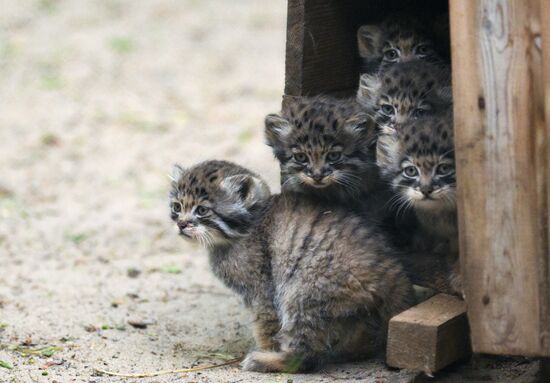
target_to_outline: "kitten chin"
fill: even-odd
[[[408,188],[405,194],[406,198],[412,205],[415,210],[435,211],[456,210],[456,202],[454,198],[454,193],[452,193],[448,190],[435,191],[429,198],[419,191],[412,188]]]

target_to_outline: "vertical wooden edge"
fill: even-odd
[[[540,23],[544,26],[543,34],[548,35],[547,0],[528,0],[516,2],[450,0],[450,13],[456,158],[458,193],[460,255],[474,352],[546,356],[549,352],[547,339],[550,335],[548,264],[548,163],[548,124],[543,121],[541,94],[546,93],[544,104],[548,116],[549,91],[548,78],[544,79],[545,91],[541,90],[541,53],[534,46]],[[543,38],[547,69],[550,38]],[[541,23],[541,3],[544,9]]]
[[[535,49],[542,50],[542,73],[543,91],[544,125],[546,153],[546,178],[550,177],[550,81],[550,22],[550,2],[547,0],[540,0],[540,35],[534,37],[534,41]],[[541,277],[541,282],[540,291],[544,292],[541,304],[542,310],[541,314],[543,327],[541,330],[541,347],[545,356],[550,358],[550,250],[550,246],[547,242],[545,256],[540,265]],[[547,241],[550,237],[549,209],[550,207],[550,188],[547,183],[546,209],[545,220],[547,232]],[[545,359],[548,381],[550,381],[550,359]]]
[[[304,39],[305,17],[305,4],[306,0],[288,0],[287,13],[287,26],[285,64],[285,95],[302,96],[303,80]]]
[[[465,295],[468,306],[468,318],[475,321],[475,313],[479,306],[472,298],[474,294],[472,282],[481,277],[481,273],[475,270],[481,270],[480,259],[469,255],[468,250],[480,246],[470,242],[476,239],[468,237],[468,220],[467,211],[471,198],[475,198],[477,193],[484,191],[469,190],[469,184],[461,182],[469,176],[464,165],[470,160],[473,150],[479,150],[479,141],[483,134],[482,129],[476,132],[469,131],[468,126],[474,125],[469,120],[483,121],[484,116],[472,101],[481,92],[475,85],[480,83],[478,68],[479,64],[475,35],[477,19],[477,6],[475,2],[459,0],[449,0],[449,19],[450,23],[453,94],[455,151],[457,179],[457,198],[461,271],[464,282]],[[476,339],[480,329],[474,325],[471,329],[472,340]],[[472,342],[472,348],[476,351],[477,342]],[[485,235],[481,231],[480,236]]]

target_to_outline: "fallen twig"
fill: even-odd
[[[127,374],[114,372],[96,368],[93,369],[98,373],[113,376],[132,378],[141,378],[180,373],[186,373],[199,371],[221,367],[237,363],[241,361],[241,358],[237,358],[220,364],[203,366],[198,367],[181,369],[173,370],[168,370],[151,372],[139,373]]]

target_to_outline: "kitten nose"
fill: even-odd
[[[178,221],[178,223],[177,224],[179,229],[182,230],[192,225],[193,224],[188,221]]]
[[[429,196],[433,191],[433,186],[431,185],[422,185],[421,187],[420,185],[420,190],[425,196]]]
[[[318,182],[322,180],[325,176],[323,174],[319,173],[313,173],[311,177],[314,181]]]

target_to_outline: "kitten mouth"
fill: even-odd
[[[313,182],[315,183],[310,183],[310,187],[311,185],[312,187],[320,189],[328,187],[329,186],[328,184]]]
[[[431,197],[433,196],[429,196],[418,200],[417,201],[416,203],[421,206],[423,206],[427,208],[434,208],[440,205],[442,201],[439,199]]]
[[[193,239],[193,237],[190,233],[186,232],[183,230],[181,230],[179,234],[184,237],[189,239]]]
[[[324,178],[319,180],[315,180],[309,177],[304,177],[304,179],[305,183],[312,187],[320,189],[330,186],[330,182],[328,181],[327,177]]]

